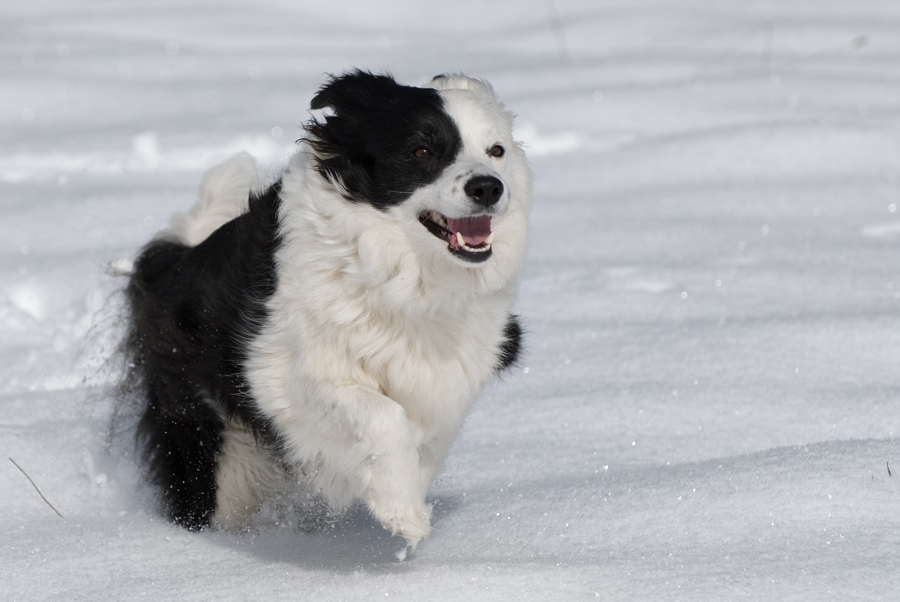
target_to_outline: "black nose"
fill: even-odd
[[[503,184],[498,178],[485,175],[472,177],[466,184],[464,188],[466,194],[477,204],[485,207],[489,207],[498,202],[503,192]]]

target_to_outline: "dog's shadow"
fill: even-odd
[[[310,569],[343,572],[382,570],[393,572],[411,570],[417,553],[410,554],[404,563],[399,561],[398,554],[405,549],[405,543],[400,537],[392,537],[368,512],[363,505],[355,505],[332,524],[310,531],[302,528],[285,526],[265,526],[245,535],[239,535],[220,532],[211,532],[204,534],[211,543],[232,549],[239,553],[254,556],[265,562],[295,565]],[[438,529],[442,520],[458,511],[461,502],[456,496],[444,496],[428,499],[433,505],[431,525]],[[427,540],[418,547],[420,551],[428,546]]]

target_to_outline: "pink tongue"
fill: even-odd
[[[457,232],[463,236],[466,244],[473,247],[481,244],[491,234],[491,218],[488,214],[483,216],[462,218],[458,219],[447,218],[446,221],[449,228],[453,233],[455,238]]]

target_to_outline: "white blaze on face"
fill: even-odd
[[[389,213],[403,223],[417,225],[408,231],[420,256],[438,257],[468,268],[478,266],[485,283],[492,287],[499,286],[521,267],[527,235],[527,217],[530,205],[531,176],[523,150],[514,142],[512,130],[513,115],[498,102],[488,84],[458,74],[435,79],[431,85],[441,95],[444,110],[452,120],[460,136],[461,148],[453,161],[435,181],[416,190],[407,201],[391,209]],[[484,202],[483,188],[499,181],[502,191],[497,201]],[[495,146],[501,147],[503,152],[490,153]],[[467,193],[466,184],[473,195]]]
[[[489,155],[489,149],[498,144],[508,151],[514,144],[511,133],[511,120],[499,104],[474,91],[452,89],[439,91],[443,99],[445,110],[453,120],[461,136],[462,146],[455,160],[436,181],[414,195],[413,203],[419,211],[434,210],[446,217],[455,219],[487,214],[497,218],[506,212],[510,199],[509,187],[512,180],[507,156],[493,157]],[[504,191],[499,201],[488,208],[479,206],[466,194],[465,186],[468,181],[477,176],[494,176],[503,183]]]

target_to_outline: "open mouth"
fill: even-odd
[[[436,211],[425,211],[419,215],[419,220],[434,236],[447,242],[449,251],[457,257],[473,263],[479,263],[488,259],[492,253],[491,244],[493,237],[491,230],[491,217],[487,215],[459,218],[449,218]]]

